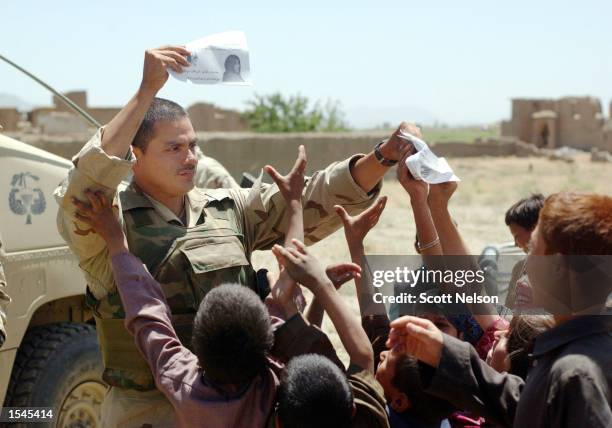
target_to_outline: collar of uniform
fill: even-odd
[[[163,204],[144,192],[132,181],[120,195],[122,210],[126,211],[137,208],[151,208],[156,210],[166,222],[176,221],[180,224],[184,223],[167,207]],[[203,209],[208,203],[209,198],[218,199],[218,197],[212,196],[208,197],[204,192],[195,188],[186,194],[185,202],[186,202],[187,227],[194,227],[197,223],[202,213]]]
[[[612,331],[612,314],[608,311],[601,315],[582,315],[564,322],[562,324],[542,333],[536,337],[532,357],[537,358],[558,348],[588,336]]]

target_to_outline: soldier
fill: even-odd
[[[5,313],[6,307],[10,302],[10,298],[6,292],[7,285],[3,268],[1,261],[0,262],[0,349],[5,342],[6,336],[6,311]],[[1,242],[0,247],[1,249]]]
[[[172,426],[172,408],[162,394],[156,390],[151,372],[123,324],[125,315],[114,281],[105,243],[81,220],[73,205],[76,200],[86,200],[85,190],[100,191],[116,204],[130,251],[141,259],[162,287],[173,315],[173,324],[183,344],[189,345],[194,316],[203,297],[213,287],[226,282],[239,283],[254,289],[263,298],[267,291],[258,286],[250,261],[253,250],[268,249],[274,244],[282,242],[286,228],[286,204],[276,185],[271,186],[257,181],[251,189],[194,189],[194,178],[197,165],[196,136],[185,110],[175,103],[154,97],[168,79],[167,66],[181,73],[190,53],[180,46],[146,50],[142,82],[136,94],[109,124],[99,130],[73,159],[74,167],[56,191],[59,206],[58,229],[77,256],[87,281],[87,299],[93,310],[105,369],[103,377],[111,386],[102,406],[103,426],[138,427]],[[334,163],[304,180],[304,230],[306,243],[317,242],[340,227],[340,221],[333,213],[334,204],[344,205],[350,213],[359,212],[371,204],[379,193],[383,174],[411,148],[396,136],[396,132],[367,155],[355,155],[343,161]],[[127,187],[120,183],[133,170],[133,179]],[[401,125],[407,131],[419,135],[418,129],[406,124]],[[275,171],[270,167],[265,168],[270,174]]]

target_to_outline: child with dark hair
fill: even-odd
[[[345,371],[326,335],[299,315],[295,316],[279,329],[273,352],[283,362],[291,360],[279,390],[278,421],[281,428],[358,427],[389,427],[382,388],[374,377],[374,363],[372,347],[366,333],[338,293],[335,285],[324,268],[300,241],[293,240],[294,248],[275,245],[272,250],[279,262],[295,281],[312,291],[317,303],[329,316],[350,358],[349,368]],[[297,357],[302,354],[315,352],[327,358],[321,359]],[[326,382],[313,381],[321,375],[327,378]],[[349,401],[349,389],[353,399]],[[334,364],[342,371],[336,371]],[[347,406],[350,401],[350,414]]]
[[[499,372],[507,372],[525,379],[530,363],[530,355],[533,349],[533,344],[537,336],[553,327],[554,323],[554,319],[550,316],[544,315],[520,315],[512,318],[507,330],[503,330],[496,333],[494,342],[488,353],[485,361],[492,367]]]
[[[520,248],[526,253],[528,252],[527,246],[530,240],[531,235],[537,224],[540,211],[544,203],[545,198],[542,194],[538,193],[522,199],[513,204],[506,212],[505,217],[505,223],[509,228],[513,236],[516,246]]]
[[[513,204],[507,211],[505,215],[505,222],[513,236],[515,245],[527,253],[531,235],[537,224],[540,211],[544,203],[544,196],[538,193],[522,199]],[[521,260],[513,266],[511,278],[509,283],[505,306],[511,309],[519,307],[527,307],[530,300],[530,285],[524,269],[524,260]]]
[[[326,357],[315,354],[308,354],[294,357],[286,367],[281,382],[278,392],[277,414],[281,427],[286,428],[329,427],[348,428],[352,426],[355,409],[353,392],[345,373],[339,367]]]

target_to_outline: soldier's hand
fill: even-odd
[[[406,153],[414,151],[413,144],[399,137],[400,129],[404,132],[420,138],[422,137],[421,132],[419,127],[413,124],[405,122],[402,122],[395,132],[391,135],[387,141],[381,145],[380,149],[383,156],[386,159],[399,161],[404,157]]]
[[[117,213],[117,207],[114,207],[106,196],[100,191],[94,192],[86,189],[85,194],[89,203],[86,203],[75,198],[72,201],[76,208],[75,217],[80,221],[90,226],[92,230],[101,236],[107,243],[109,249],[118,247],[123,245],[125,238]]]
[[[164,85],[168,78],[168,74],[167,69],[169,68],[179,73],[183,72],[183,67],[189,66],[188,57],[191,53],[182,46],[164,46],[162,47],[145,51],[141,88],[155,92],[159,91]]]
[[[363,245],[363,241],[367,234],[377,223],[386,205],[387,197],[383,195],[370,207],[361,213],[355,216],[350,216],[342,206],[338,205],[334,206],[335,211],[340,218],[343,224],[346,239],[350,249],[360,249]]]
[[[286,201],[300,201],[304,186],[304,179],[305,169],[307,161],[304,146],[300,145],[298,149],[298,156],[294,165],[290,172],[284,176],[279,173],[275,168],[269,165],[265,165],[264,169],[272,178],[277,185],[281,193]]]

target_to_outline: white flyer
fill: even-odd
[[[195,84],[252,85],[250,77],[250,69],[249,52],[244,31],[232,31],[210,35],[189,43],[184,47],[192,54],[187,58],[191,65],[184,68],[182,73],[177,73],[172,70],[168,71],[172,76],[181,81],[189,81]]]
[[[412,143],[417,152],[406,159],[406,165],[415,179],[424,181],[430,184],[438,184],[451,181],[461,181],[455,174],[445,158],[436,156],[424,141],[410,134],[400,130],[398,137]]]

